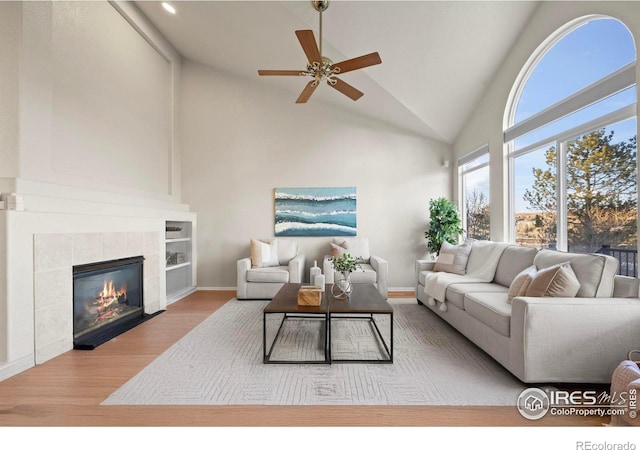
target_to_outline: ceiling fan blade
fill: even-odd
[[[302,71],[298,70],[258,70],[258,74],[261,76],[300,76]]]
[[[330,80],[335,80],[335,84],[329,81],[327,84],[345,95],[355,101],[365,94],[347,83],[335,77]]]
[[[311,80],[306,86],[296,101],[296,103],[306,103],[309,99],[317,87],[319,83],[316,82],[316,80]]]
[[[374,52],[369,54],[358,57],[333,64],[330,69],[340,68],[339,74],[378,64],[382,62],[380,57],[378,53]]]
[[[307,57],[309,63],[317,62],[321,64],[322,63],[322,59],[312,30],[296,30],[295,33]]]

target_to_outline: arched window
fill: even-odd
[[[636,276],[637,230],[637,215],[636,101],[637,97],[635,72],[636,54],[633,37],[622,22],[608,17],[592,16],[567,25],[539,49],[522,71],[521,80],[513,87],[512,101],[507,105],[505,139],[509,153],[511,240],[519,244],[577,252],[604,252],[633,257],[633,263],[621,263],[622,273]]]

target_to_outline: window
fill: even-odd
[[[490,184],[489,165],[489,146],[485,145],[459,160],[458,165],[460,169],[462,214],[463,226],[467,237],[482,240],[490,240],[490,197],[489,188]]]
[[[531,168],[541,168],[546,166],[546,148],[550,148],[553,144],[543,144],[513,159],[513,172],[520,175],[514,178],[514,189],[516,193],[515,218],[515,242],[521,245],[539,247],[554,247],[557,241],[557,223],[556,180],[555,172],[536,177],[537,172]],[[537,178],[542,178],[544,183],[536,182]],[[544,184],[547,190],[543,190],[540,184]]]
[[[612,18],[592,17],[571,26],[558,36],[550,48],[543,49],[534,66],[524,68],[529,71],[520,85],[508,112],[510,125],[505,131],[505,142],[509,149],[510,205],[512,241],[524,245],[578,252],[598,252],[612,254],[620,259],[622,274],[636,276],[637,232],[637,188],[636,121],[635,49],[632,36],[621,22]]]

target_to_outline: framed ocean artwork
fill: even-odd
[[[356,208],[357,200],[355,187],[321,187],[317,188],[275,188],[275,236],[356,236]]]

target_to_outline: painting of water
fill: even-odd
[[[275,188],[275,236],[356,236],[356,187],[321,187],[319,188]]]

